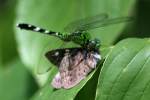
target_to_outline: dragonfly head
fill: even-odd
[[[100,40],[95,38],[94,40],[90,40],[88,44],[88,49],[92,50],[95,49],[99,49],[100,45]]]

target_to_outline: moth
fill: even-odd
[[[60,49],[49,51],[50,52],[46,53],[46,57],[54,64],[58,67],[59,71],[54,78],[52,82],[52,86],[58,89],[59,88],[63,88],[67,89],[73,87],[79,83],[82,79],[86,78],[86,76],[93,70],[91,69],[95,69],[98,62],[99,60],[100,62],[101,57],[99,53],[99,51],[87,51],[86,49],[80,48],[67,48],[65,49]]]

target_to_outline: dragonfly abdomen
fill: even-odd
[[[59,35],[61,33],[57,32],[51,31],[35,26],[30,24],[23,23],[21,23],[16,26],[19,27],[21,29],[28,30],[36,32],[38,32],[51,35]]]
[[[63,34],[62,34],[59,32],[50,31],[36,26],[29,24],[24,23],[20,23],[16,26],[19,27],[21,29],[28,30],[41,33],[54,36],[60,38],[62,40],[66,41],[70,41],[70,39],[69,35]]]

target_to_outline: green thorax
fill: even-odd
[[[73,34],[75,36],[72,36],[72,41],[75,43],[83,46],[86,45],[87,41],[91,39],[91,37],[89,33],[85,32],[83,33],[79,33],[75,34],[77,33]]]
[[[86,44],[89,39],[90,41],[90,37],[91,38],[89,33],[85,32],[81,33],[73,33],[69,34],[63,33],[65,34],[59,34],[58,37],[64,41],[68,42],[71,41],[82,46],[84,46]]]

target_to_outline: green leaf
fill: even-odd
[[[21,0],[18,5],[17,12],[17,18],[16,23],[23,22],[33,24],[50,30],[63,32],[63,28],[69,23],[78,19],[87,17],[88,16],[93,16],[102,13],[108,13],[110,17],[131,16],[127,14],[131,11],[134,6],[136,0],[127,0],[123,1],[117,0],[115,2],[111,0],[84,0],[80,1],[74,0],[48,0],[44,1],[40,0]],[[16,30],[16,35],[20,54],[23,61],[34,74],[36,74],[36,69],[37,71],[38,67],[42,67],[41,71],[43,71],[46,69],[52,68],[52,64],[51,66],[48,61],[44,56],[45,52],[50,51],[48,50],[59,48],[59,47],[62,42],[60,40],[50,36],[46,36],[38,34],[32,32],[24,31],[17,29]],[[117,37],[118,36],[119,36],[126,23],[124,24],[119,24],[111,25],[107,27],[91,31],[92,36],[101,39],[103,45],[104,44],[110,44],[114,42]],[[42,78],[38,77],[38,80],[42,82],[43,83],[46,78],[45,77],[43,81],[43,75]]]
[[[97,88],[96,100],[149,100],[150,98],[150,94],[149,96],[150,90],[150,66],[149,68],[150,62],[150,39],[138,39],[132,38],[134,39],[127,39],[120,42],[114,47],[110,54],[106,59],[103,66],[101,71]]]
[[[26,69],[19,59],[16,59],[14,60],[8,64],[7,65],[5,68],[1,69],[0,70],[0,96],[1,100],[28,100],[31,95],[33,95],[33,94],[37,88],[35,83],[31,77],[31,76]]]

